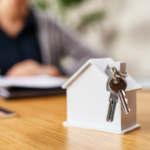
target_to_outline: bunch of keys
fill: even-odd
[[[131,111],[130,110],[128,106],[128,101],[126,97],[125,91],[127,87],[127,82],[125,78],[129,75],[127,74],[123,74],[120,72],[114,67],[110,68],[112,67],[107,66],[106,71],[106,72],[109,76],[109,78],[107,82],[107,90],[111,92],[110,95],[109,102],[109,106],[107,115],[107,119],[105,119],[109,122],[112,122],[113,121],[115,112],[116,104],[118,101],[118,96],[121,102],[122,108],[125,114],[127,114]]]

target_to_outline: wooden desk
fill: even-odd
[[[0,120],[0,150],[65,150],[106,150],[145,150],[150,149],[150,92],[138,92],[137,97],[137,123],[141,124],[141,129],[137,130],[125,135],[121,135],[113,134],[108,133],[70,127],[63,127],[62,122],[66,120],[66,97],[64,96],[47,97],[27,99],[8,101],[0,101],[0,105],[18,113],[18,117],[15,118],[3,119]]]

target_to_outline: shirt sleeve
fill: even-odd
[[[74,63],[68,64],[68,67],[62,67],[60,64],[59,68],[64,74],[69,76],[73,74],[76,71],[88,60],[92,58],[97,58],[104,57],[103,53],[102,55],[97,54],[86,45],[86,43],[82,42],[81,38],[76,33],[72,31],[57,20],[55,19],[53,19],[53,30],[55,30],[55,38],[54,38],[57,42],[54,43],[57,45],[59,45],[59,54],[63,55],[64,56],[68,56],[74,59]],[[57,40],[56,38],[57,36]]]

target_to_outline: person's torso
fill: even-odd
[[[32,13],[31,12],[27,19],[24,27],[20,33],[19,34],[19,35],[14,38],[9,37],[7,34],[0,29],[0,64],[1,74],[4,75],[12,66],[21,61],[28,59],[32,59],[40,63],[41,63],[41,56],[39,44],[36,35],[36,22]]]

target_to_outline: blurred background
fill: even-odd
[[[32,4],[37,10],[41,11],[45,11],[53,14],[66,24],[70,28],[77,31],[81,37],[84,42],[95,51],[99,53],[103,52],[116,61],[127,61],[127,69],[130,74],[134,77],[142,77],[146,78],[150,77],[150,69],[149,65],[150,61],[150,8],[150,1],[146,0],[100,0],[32,0]]]

